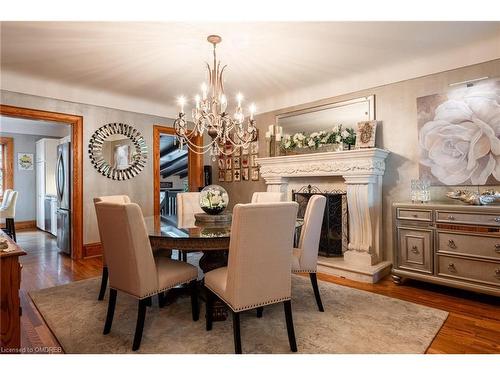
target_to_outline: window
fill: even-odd
[[[0,197],[3,197],[4,190],[13,188],[13,138],[4,137],[0,137]]]

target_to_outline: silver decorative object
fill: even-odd
[[[118,123],[111,123],[102,126],[94,132],[90,140],[88,148],[89,155],[92,163],[99,173],[114,180],[127,180],[139,174],[145,166],[147,158],[147,146],[141,133],[131,126],[126,124]],[[120,136],[121,140],[130,141],[131,145],[130,155],[127,155],[129,162],[127,167],[115,167],[111,161],[103,153],[103,149],[106,143],[111,143],[110,139],[114,137]]]
[[[500,205],[500,192],[498,191],[490,190],[486,191],[481,194],[467,190],[458,189],[447,193],[447,197],[454,199],[458,199],[468,204],[473,205]]]

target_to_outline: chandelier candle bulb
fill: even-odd
[[[252,103],[249,108],[250,112],[250,120],[253,120],[254,118],[254,114],[256,110],[256,108],[255,104]]]
[[[203,100],[206,100],[207,98],[207,85],[204,83],[201,85],[202,95]]]

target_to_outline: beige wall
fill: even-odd
[[[1,104],[79,115],[83,116],[83,190],[83,239],[85,244],[99,242],[96,219],[92,201],[93,197],[105,195],[126,194],[130,196],[131,200],[138,203],[142,208],[144,215],[153,215],[153,169],[152,159],[153,125],[158,124],[168,125],[173,123],[171,119],[97,106],[71,102],[1,90],[0,95]],[[88,156],[87,147],[91,136],[96,129],[105,124],[115,122],[127,123],[137,129],[144,135],[148,150],[148,160],[144,170],[138,176],[126,181],[114,181],[103,176],[97,172],[91,164]]]
[[[494,77],[500,77],[500,59],[492,61],[396,83],[368,89],[344,95],[333,97],[299,106],[284,108],[275,111],[262,114],[256,117],[257,122],[260,133],[260,156],[265,156],[265,140],[264,135],[269,124],[274,124],[276,115],[290,111],[328,103],[335,102],[375,94],[376,119],[382,123],[377,130],[377,147],[388,149],[391,153],[387,161],[383,187],[384,231],[384,247],[386,259],[392,259],[391,204],[396,201],[407,201],[409,196],[410,180],[418,177],[417,120],[416,98],[437,93],[446,92],[450,83],[472,79],[485,76]],[[243,182],[221,183],[229,192],[231,205],[241,202],[249,202],[254,191],[265,191],[265,184],[263,180],[256,182],[247,181]],[[434,188],[432,192],[432,199],[440,199],[448,188]],[[214,163],[214,181],[217,181],[217,167]]]

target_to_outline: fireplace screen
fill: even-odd
[[[305,213],[308,202],[311,196],[318,194],[325,196],[327,198],[323,220],[319,248],[319,254],[328,257],[341,257],[347,249],[348,239],[348,220],[347,199],[345,191],[322,191],[316,187],[309,185],[303,187],[297,191],[292,190],[292,199],[299,204],[298,218],[303,218]]]

